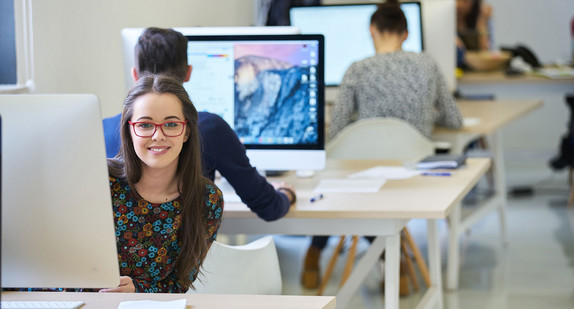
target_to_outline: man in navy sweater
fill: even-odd
[[[216,169],[229,182],[244,203],[261,218],[267,221],[277,220],[285,215],[289,210],[291,204],[295,202],[296,197],[293,187],[284,183],[268,183],[250,163],[246,155],[246,151],[233,130],[222,118],[217,115],[205,112],[199,112],[198,117],[202,151],[202,165],[203,175],[214,181]],[[135,68],[132,68],[132,77],[137,81],[139,77],[147,73],[156,74],[169,74],[184,82],[189,80],[192,68],[187,62],[187,38],[180,33],[171,29],[147,28],[141,35],[135,48]],[[119,151],[121,141],[119,133],[121,114],[103,120],[107,157],[115,157]]]

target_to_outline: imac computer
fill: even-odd
[[[251,26],[244,26],[242,27],[174,27],[173,29],[185,35],[235,35],[239,34],[248,35],[271,34],[299,34],[299,28],[288,26],[267,27]],[[126,91],[128,91],[134,83],[131,73],[131,70],[134,65],[134,60],[135,56],[134,51],[139,37],[145,28],[125,28],[121,31],[125,79],[126,85]]]
[[[22,95],[0,95],[1,139],[1,287],[6,288],[108,288],[119,285],[119,270],[112,205],[107,168],[99,100],[93,95]]]
[[[456,76],[456,0],[425,0],[422,4],[424,41],[425,47],[425,52],[434,59],[443,75],[450,91],[454,93],[457,87]]]
[[[377,9],[377,4],[354,4],[350,5],[335,5],[294,7],[290,9],[291,25],[300,29],[301,33],[308,34],[320,33],[324,35],[326,44],[325,51],[325,82],[327,86],[336,86],[340,84],[347,69],[352,63],[375,55],[375,51],[369,30],[371,16]],[[402,47],[405,51],[419,52],[423,51],[423,36],[421,18],[421,4],[417,2],[401,2],[401,7],[407,19],[409,35]]]
[[[221,116],[234,130],[246,148],[251,164],[260,170],[314,170],[323,169],[325,165],[324,134],[324,41],[323,35],[223,35],[221,36],[188,36],[188,57],[193,69],[190,80],[184,85],[198,111],[210,112]]]

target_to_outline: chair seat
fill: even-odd
[[[266,236],[245,245],[233,246],[214,241],[208,252],[202,267],[202,272],[194,283],[195,290],[191,289],[187,293],[218,294],[247,294],[270,295],[280,295],[282,291],[282,281],[278,257],[274,241],[271,236]]]

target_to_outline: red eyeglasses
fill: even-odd
[[[174,121],[166,122],[158,124],[150,122],[135,122],[127,121],[131,125],[136,136],[141,137],[152,137],[156,132],[158,127],[160,128],[163,134],[167,137],[176,137],[181,135],[184,131],[185,126],[188,121]]]

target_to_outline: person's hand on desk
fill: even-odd
[[[274,186],[275,190],[279,191],[287,196],[291,204],[294,204],[296,201],[296,195],[294,187],[284,182],[272,182],[271,184]]]
[[[102,289],[98,292],[103,293],[110,292],[131,293],[135,293],[135,285],[133,284],[133,280],[128,276],[121,276],[120,279],[120,283],[118,287],[105,289]]]

